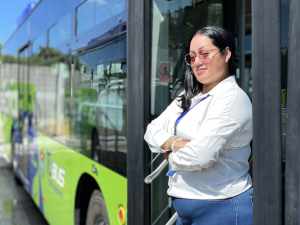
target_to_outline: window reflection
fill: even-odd
[[[68,114],[65,107],[65,96],[68,96],[68,85],[67,85],[70,74],[69,67],[67,61],[67,57],[58,50],[47,47],[43,37],[37,40],[33,43],[34,49],[31,59],[30,74],[31,83],[35,85],[36,92],[35,101],[36,99],[35,113],[37,120],[37,127],[41,132],[54,137],[65,143],[70,134],[69,125]]]
[[[153,2],[152,14],[153,12],[152,21],[152,58],[151,75],[152,79],[151,96],[151,115],[158,115],[181,90],[185,68],[184,60],[183,58],[188,48],[188,43],[193,33],[200,28],[208,24],[222,26],[223,24],[223,6],[222,1],[198,1],[194,0],[184,1],[177,1],[155,0]]]
[[[119,15],[124,11],[125,7],[125,1],[123,0],[98,0],[95,2],[96,20],[96,24],[100,24],[107,20]],[[113,7],[112,5],[113,3]]]
[[[82,33],[92,28],[95,24],[95,2],[90,0],[88,0],[79,6],[77,10],[77,33]]]
[[[126,5],[126,1],[122,0],[88,0],[83,3],[77,7],[77,34],[81,34],[88,31],[95,26],[101,24],[109,24],[117,22],[122,20]]]
[[[127,123],[126,78],[126,39],[123,37],[112,41],[110,44],[82,54],[78,56],[77,62],[72,84],[74,87],[74,115],[72,126],[75,136],[81,143],[81,148],[85,150],[87,155],[98,161],[104,165],[113,169],[121,174],[126,175],[126,162],[127,142],[126,135]]]
[[[68,14],[64,16],[50,29],[49,34],[49,46],[54,47],[56,47],[62,43],[70,39],[72,34],[72,19],[71,14]]]

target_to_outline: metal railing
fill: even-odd
[[[151,184],[161,173],[168,164],[168,162],[165,158],[156,169],[144,179],[144,182],[147,184]]]
[[[167,166],[168,164],[168,160],[166,159],[164,159],[153,172],[152,172],[147,176],[145,177],[144,182],[147,184],[151,184],[161,173]],[[166,225],[171,225],[175,224],[176,221],[178,216],[176,212],[172,215],[172,217],[167,221]],[[163,215],[161,214],[159,217],[160,217]],[[152,160],[151,165],[153,162]],[[158,217],[157,221],[159,219]],[[170,205],[169,207],[171,207]]]

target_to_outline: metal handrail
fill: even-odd
[[[159,159],[160,155],[161,157],[161,153],[157,153],[159,154],[155,154],[157,155],[152,159],[150,164],[153,165],[156,160]]]
[[[152,173],[145,177],[144,182],[147,184],[151,184],[161,173],[168,164],[168,160],[166,159],[164,159],[159,165]],[[175,212],[172,216],[167,222],[165,225],[171,225],[175,224],[178,217],[177,213]],[[165,213],[163,211],[159,217],[163,214]]]
[[[175,212],[172,216],[167,222],[166,225],[173,225],[176,221],[178,217],[178,214]]]
[[[159,175],[168,164],[168,162],[165,158],[156,169],[144,179],[144,181],[147,185],[148,184],[152,183],[155,178],[159,176]]]

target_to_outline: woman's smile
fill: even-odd
[[[200,65],[199,66],[195,66],[194,70],[193,68],[194,74],[196,77],[200,77],[200,76],[202,77],[208,70],[208,68],[204,66]]]
[[[207,70],[207,67],[203,65],[198,65],[194,67],[194,71],[197,72],[202,72]]]

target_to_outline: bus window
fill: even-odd
[[[75,97],[74,95],[75,105],[75,110],[76,118],[74,125],[76,129],[74,134],[80,141],[81,145],[81,149],[84,149],[84,154],[93,159],[123,175],[126,175],[126,164],[127,142],[126,133],[127,123],[126,79],[126,62],[125,58],[126,50],[125,46],[126,40],[123,38],[113,42],[109,45],[88,51],[79,55],[77,60],[78,62],[77,69],[75,73],[76,78],[74,83]]]
[[[110,28],[112,23],[121,21],[124,17],[126,6],[126,1],[122,0],[112,0],[108,1],[104,0],[89,0],[85,1],[77,7],[77,13],[76,17],[77,21],[76,34],[79,35],[89,31],[96,26],[99,25],[103,28],[102,32],[106,31],[109,26]]]

